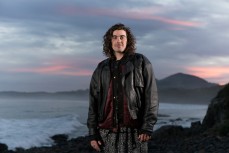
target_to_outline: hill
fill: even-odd
[[[88,89],[84,90],[69,91],[53,92],[24,92],[10,91],[6,91],[0,92],[0,98],[34,98],[45,99],[49,98],[64,99],[84,99],[88,98],[88,93],[89,93]]]
[[[182,73],[177,73],[160,80],[158,80],[157,84],[159,88],[167,88],[165,89],[172,88],[190,89],[205,88],[206,88],[218,86],[218,85],[214,83],[210,83],[203,79],[196,76],[191,75]]]
[[[161,80],[157,80],[158,91],[159,95],[160,102],[182,103],[189,103],[204,104],[208,104],[210,101],[217,93],[224,86],[221,86],[215,83],[208,82],[205,80],[196,76],[182,73],[176,73]]]

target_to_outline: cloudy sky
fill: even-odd
[[[97,63],[106,58],[102,53],[102,38],[104,34],[113,24],[121,22],[130,27],[135,35],[137,40],[137,51],[147,56],[153,65],[156,78],[161,79],[173,74],[180,72],[195,75],[211,82],[222,84],[228,83],[229,77],[229,0],[223,0],[212,1],[206,0],[165,0],[161,1],[155,0],[127,0],[123,1],[111,0],[4,0],[0,0],[0,91],[48,91],[53,92],[57,91],[85,89],[88,88],[91,75],[97,65]]]

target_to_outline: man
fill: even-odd
[[[149,60],[144,56],[135,52],[136,48],[135,46],[136,42],[134,36],[129,28],[122,24],[115,24],[106,33],[103,38],[103,53],[109,58],[99,63],[92,76],[90,84],[89,107],[87,125],[89,129],[89,135],[91,139],[90,144],[96,151],[103,151],[106,153],[147,153],[148,151],[147,141],[150,140],[153,131],[153,127],[157,120],[158,99],[156,83],[151,64]]]

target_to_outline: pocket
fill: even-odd
[[[138,62],[138,64],[136,66],[134,74],[135,76],[135,86],[136,98],[137,98],[136,100],[136,104],[139,110],[140,107],[141,109],[142,103],[143,98],[142,100],[143,91],[145,84],[144,86],[144,81],[142,67],[142,62]]]
[[[136,68],[135,71],[135,85],[136,87],[140,87],[143,88],[144,86],[144,81],[142,73],[142,68]]]

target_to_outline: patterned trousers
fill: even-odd
[[[137,129],[125,128],[121,128],[116,132],[114,132],[110,130],[104,129],[100,129],[100,134],[104,144],[103,151],[105,153],[148,153],[148,143],[146,142],[140,142],[138,139],[138,133]]]

